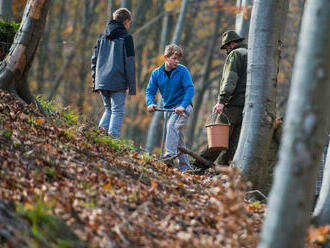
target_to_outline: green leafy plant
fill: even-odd
[[[3,60],[8,52],[9,52],[9,49],[13,41],[15,35],[19,28],[20,24],[15,22],[11,23],[4,22],[3,20],[0,20],[0,38],[1,42],[0,47],[0,60]]]
[[[93,143],[107,144],[111,149],[119,153],[123,153],[125,151],[135,151],[136,149],[134,145],[133,141],[129,140],[125,140],[115,139],[110,136],[106,135],[100,135],[93,133],[90,137]]]
[[[20,25],[21,24],[14,21],[10,23],[5,22],[4,20],[0,20],[0,28],[2,31],[16,33],[18,30]]]
[[[43,202],[39,200],[33,205],[27,204],[26,206],[20,205],[18,205],[17,209],[18,213],[26,218],[30,221],[32,226],[31,231],[32,229],[33,234],[38,235],[36,236],[40,235],[38,228],[38,223],[45,221],[48,221],[49,213],[49,209],[47,205]]]
[[[57,175],[58,177],[59,172],[57,170],[48,168],[46,169],[45,170],[45,174],[49,177],[53,179],[56,179]]]
[[[49,111],[54,112],[56,111],[56,107],[54,101],[55,100],[47,101],[44,96],[40,95],[37,95],[37,99],[41,104],[44,108],[45,110]]]
[[[10,139],[13,133],[13,131],[9,129],[5,129],[0,131],[0,136],[2,136],[8,139]]]
[[[40,199],[36,202],[32,204],[28,203],[24,205],[17,205],[17,210],[18,214],[26,218],[30,222],[31,226],[31,230],[34,235],[39,239],[34,243],[37,245],[32,247],[44,247],[39,244],[38,240],[42,240],[50,245],[49,247],[67,248],[82,247],[88,247],[88,245],[81,241],[79,239],[71,230],[66,224],[63,220],[56,216],[52,215],[50,209],[54,206],[55,202],[47,203],[42,201],[40,196]]]
[[[65,108],[67,109],[64,109],[64,111],[60,113],[64,119],[67,125],[71,126],[73,125],[77,125],[78,123],[79,115],[73,110],[69,108]]]

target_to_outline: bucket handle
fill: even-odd
[[[213,119],[212,124],[216,123],[215,122],[216,117],[217,118],[218,113],[212,113],[208,118],[206,124],[206,125],[210,125],[212,123],[209,123],[209,120],[212,118]],[[230,121],[227,115],[223,112],[222,111],[219,115],[219,117],[222,115],[224,115],[227,121],[228,122],[223,124],[229,124],[230,126]]]

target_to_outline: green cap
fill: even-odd
[[[242,41],[245,39],[241,37],[233,30],[230,30],[225,32],[222,35],[221,49],[224,49],[224,46],[230,43],[230,42],[237,41],[237,42]]]

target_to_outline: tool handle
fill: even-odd
[[[155,108],[155,111],[170,112],[174,112],[176,110],[172,109],[168,109],[160,108]]]

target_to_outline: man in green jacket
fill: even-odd
[[[219,151],[210,150],[208,148],[202,151],[201,156],[213,162],[215,161],[221,165],[229,165],[235,153],[238,143],[242,122],[242,114],[244,106],[246,85],[247,69],[247,46],[241,42],[245,39],[238,35],[235,31],[230,30],[222,34],[221,50],[222,49],[226,50],[227,56],[223,70],[220,86],[220,92],[218,98],[218,103],[213,108],[213,112],[218,113],[218,116],[216,122],[223,123],[228,120],[224,117],[227,116],[231,125],[230,127],[229,142],[229,146],[227,150]],[[197,161],[195,161],[194,165],[199,168],[206,169],[205,165]]]

